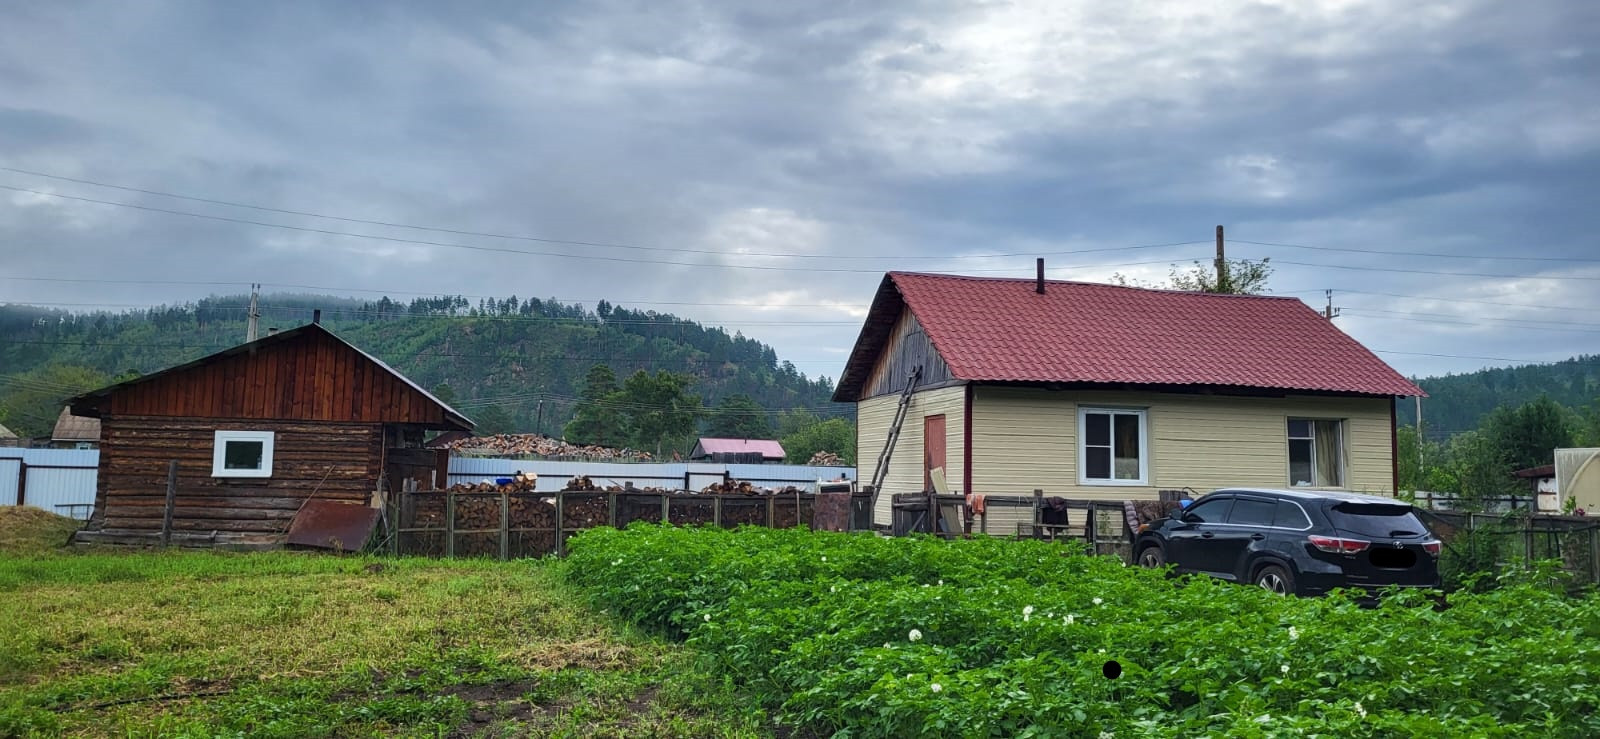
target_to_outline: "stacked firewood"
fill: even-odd
[[[817,451],[810,459],[807,464],[811,466],[845,466],[840,456],[834,453],[825,451]]]
[[[776,495],[792,495],[805,493],[805,491],[790,485],[780,489],[775,489],[756,486],[747,481],[739,481],[730,479],[724,482],[712,484],[700,490],[700,494],[713,495],[738,495],[753,496]]]
[[[491,436],[462,439],[451,443],[448,448],[454,452],[475,455],[568,458],[595,460],[628,460],[647,461],[652,458],[651,454],[642,450],[620,449],[595,445],[579,445],[538,434],[503,434]]]

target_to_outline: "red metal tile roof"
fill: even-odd
[[[1423,391],[1298,298],[1224,295],[1125,287],[1093,283],[1047,281],[1044,295],[1037,294],[1034,280],[891,272],[886,276],[840,384],[836,400],[858,390],[882,348],[866,345],[886,338],[888,332],[873,328],[897,317],[902,302],[914,313],[956,378],[975,381],[1196,385],[1381,395],[1425,395]]]

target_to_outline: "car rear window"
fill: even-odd
[[[1309,528],[1311,524],[1300,506],[1290,501],[1280,500],[1276,504],[1275,516],[1273,525],[1281,528],[1304,529]]]
[[[1328,515],[1335,528],[1352,533],[1376,537],[1411,536],[1426,534],[1427,530],[1408,505],[1351,503],[1337,503],[1328,509]]]

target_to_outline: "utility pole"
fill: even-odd
[[[257,340],[258,334],[258,320],[260,316],[258,308],[258,291],[261,285],[252,283],[251,288],[252,290],[248,312],[247,321],[247,342],[253,342]]]
[[[543,434],[542,417],[544,399],[538,400],[536,418],[535,433]]]
[[[1340,315],[1340,309],[1333,305],[1333,290],[1329,289],[1325,291],[1327,299],[1327,306],[1325,309],[1325,317],[1329,320]]]
[[[1224,226],[1219,224],[1216,228],[1216,255],[1215,259],[1216,281],[1216,292],[1225,294],[1231,292],[1225,258],[1224,239]]]

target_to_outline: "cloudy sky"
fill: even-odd
[[[1273,259],[1272,291],[1322,306],[1333,288],[1341,326],[1407,374],[1431,374],[1600,351],[1600,4],[1583,0],[1416,2],[1337,0],[1262,2],[839,2],[173,3],[117,2],[6,3],[0,15],[0,301],[120,306],[185,300],[265,282],[267,292],[312,286],[343,295],[531,295],[669,311],[766,340],[807,374],[836,377],[876,284],[886,269],[1031,276],[1035,254],[1061,279],[1165,279],[1170,264],[1210,258],[1215,225],[1226,224],[1230,256]],[[48,282],[36,278],[91,278],[116,282]]]

